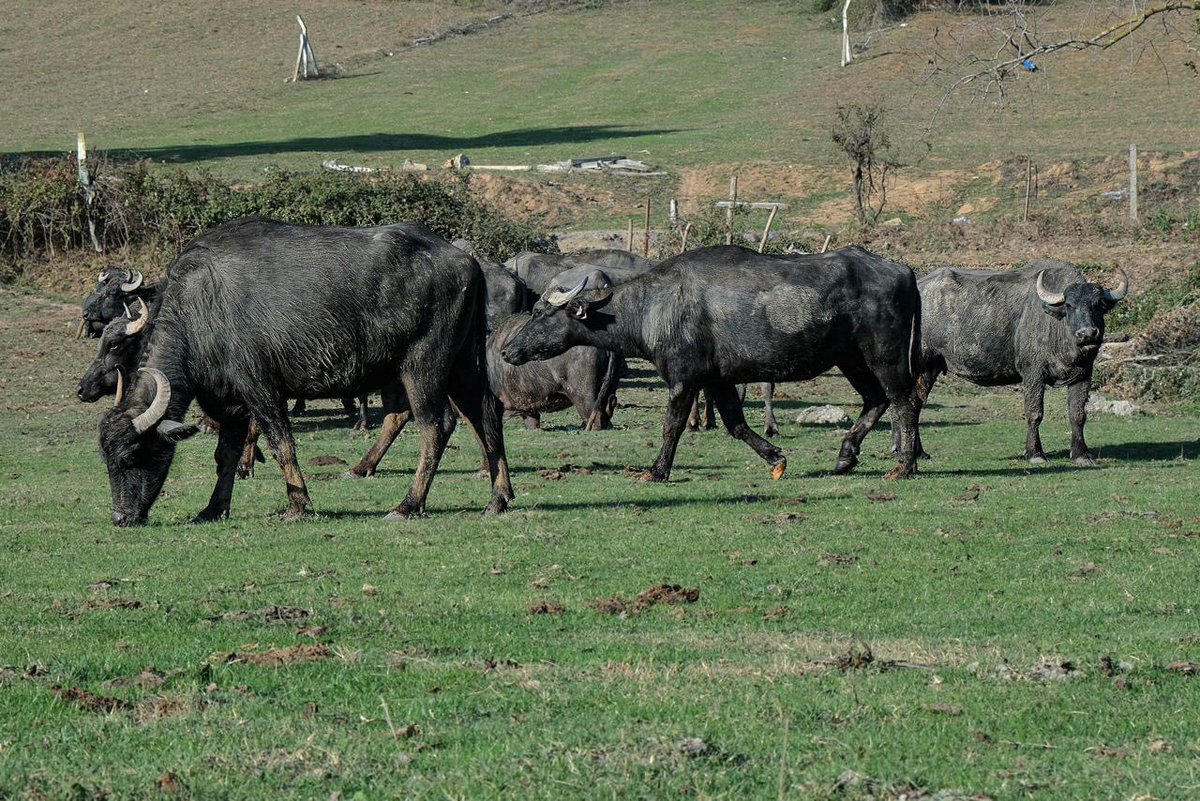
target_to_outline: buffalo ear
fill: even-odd
[[[1064,319],[1065,315],[1065,304],[1049,304],[1041,300],[1041,304],[1043,312],[1056,319]]]
[[[587,304],[576,301],[572,301],[567,307],[571,314],[578,319],[583,320],[587,318]]]
[[[199,430],[198,426],[194,425],[188,425],[172,420],[163,420],[156,428],[158,435],[167,442],[175,443],[180,442],[196,434]]]

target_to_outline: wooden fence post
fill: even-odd
[[[732,244],[733,238],[733,225],[734,211],[737,204],[738,184],[738,179],[736,175],[731,178],[729,191],[730,203],[727,213],[727,228],[726,245]]]
[[[764,251],[768,238],[769,232],[771,228],[779,207],[777,205],[772,207],[759,244],[758,251],[760,254]]]
[[[306,25],[301,17],[297,14],[296,19],[300,28],[300,41],[298,54],[292,78],[292,83],[302,79],[316,78],[320,75],[316,57],[311,45]],[[311,62],[311,76],[309,70],[309,63]]]
[[[93,247],[96,253],[104,253],[97,237],[94,220],[91,214],[91,209],[95,196],[94,177],[90,172],[86,164],[87,153],[85,133],[80,131],[77,135],[77,147],[78,179],[84,193],[85,205],[85,211],[89,232]]]
[[[649,252],[650,232],[650,224],[651,202],[648,197],[645,202],[645,216],[643,242],[643,256],[648,257]]]
[[[1138,213],[1138,187],[1137,164],[1137,151],[1136,144],[1131,143],[1129,149],[1129,211],[1130,219],[1135,223],[1139,220]]]

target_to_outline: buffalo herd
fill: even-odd
[[[942,268],[918,279],[910,268],[853,245],[830,253],[766,255],[737,246],[698,247],[657,263],[617,249],[564,255],[523,252],[501,266],[486,260],[462,239],[451,243],[417,222],[362,228],[302,226],[251,216],[216,226],[187,244],[159,283],[147,285],[137,272],[108,267],[84,303],[77,333],[100,338],[99,352],[80,380],[78,396],[88,402],[114,394],[115,404],[99,421],[100,451],[108,472],[115,526],[143,525],[163,487],[177,444],[199,431],[184,418],[194,400],[217,435],[215,488],[194,523],[228,517],[235,479],[252,473],[260,435],[283,471],[288,502],[284,517],[304,517],[312,510],[289,419],[288,402],[340,397],[365,425],[365,395],[380,392],[383,417],[376,440],[347,477],[369,477],[409,420],[419,429],[420,449],[411,487],[388,519],[424,516],[429,489],[447,443],[461,416],[476,437],[491,490],[485,513],[502,513],[514,497],[504,447],[503,416],[518,416],[535,428],[542,413],[573,407],[586,431],[610,428],[627,359],[648,361],[669,388],[661,449],[641,480],[668,481],[680,437],[702,390],[731,435],[751,448],[779,479],[787,467],[783,452],[749,426],[742,410],[745,383],[763,381],[768,400],[773,382],[807,380],[836,367],[862,399],[861,411],[842,441],[833,472],[846,473],[856,466],[863,439],[890,408],[896,465],[888,478],[911,477],[924,457],[918,418],[938,375],[947,372],[983,386],[1020,384],[1024,392],[1027,461],[1046,461],[1039,435],[1045,386],[1067,386],[1073,462],[1095,464],[1083,433],[1092,368],[1104,334],[1104,316],[1129,290],[1124,272],[1112,290],[1089,281],[1069,263],[1041,259],[1011,272]],[[769,415],[766,438],[778,433]]]

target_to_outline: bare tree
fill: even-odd
[[[837,121],[831,133],[832,139],[847,156],[852,166],[857,218],[862,225],[874,223],[880,216],[886,203],[887,178],[890,172],[903,166],[890,156],[891,140],[882,123],[887,111],[878,103],[873,102],[865,104],[838,105],[837,110]]]
[[[1148,51],[1164,40],[1181,42],[1194,52],[1200,39],[1200,19],[1190,12],[1200,11],[1200,0],[1161,0],[1149,3],[1132,0],[1132,14],[1127,6],[1109,6],[1098,4],[1093,18],[1101,21],[1092,33],[1070,33],[1045,36],[1039,31],[1037,5],[1025,0],[1011,0],[1005,6],[982,17],[981,23],[966,34],[951,37],[947,47],[934,47],[929,59],[929,79],[946,81],[940,105],[962,91],[973,91],[975,100],[987,100],[1002,106],[1006,101],[1010,82],[1024,70],[1037,70],[1039,58],[1062,51],[1106,50],[1138,34]],[[980,33],[992,42],[988,51],[979,45]],[[1195,59],[1184,62],[1194,75],[1198,73]]]

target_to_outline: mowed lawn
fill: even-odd
[[[1052,463],[1033,470],[1019,459],[1024,435],[1018,393],[944,382],[925,413],[925,445],[936,457],[915,480],[888,483],[887,426],[869,436],[856,474],[832,477],[839,437],[832,426],[802,426],[791,420],[807,404],[831,402],[853,409],[853,393],[836,377],[784,387],[782,438],[790,468],[781,482],[746,447],[717,431],[685,435],[671,484],[641,485],[625,472],[648,464],[657,450],[665,390],[641,364],[625,389],[613,432],[582,433],[572,412],[546,416],[544,430],[505,429],[518,499],[502,519],[480,518],[488,493],[472,438],[456,433],[433,487],[429,518],[391,525],[380,518],[405,495],[416,451],[414,432],[405,432],[373,481],[339,480],[343,465],[306,466],[317,456],[355,462],[366,444],[327,402],[297,420],[299,449],[318,515],[300,524],[276,520],[285,492],[278,467],[268,463],[235,489],[233,520],[209,526],[187,525],[211,491],[213,438],[201,435],[180,446],[170,480],[146,527],[124,530],[109,525],[109,491],[96,446],[96,407],[76,402],[73,389],[95,343],[70,341],[72,306],[7,291],[0,294],[0,467],[0,797],[374,798],[907,797],[1186,798],[1200,794],[1200,626],[1196,604],[1200,511],[1196,497],[1199,418],[1163,411],[1133,418],[1093,415],[1087,434],[1101,461],[1095,470],[1070,466],[1064,391],[1051,391],[1043,434]]]

